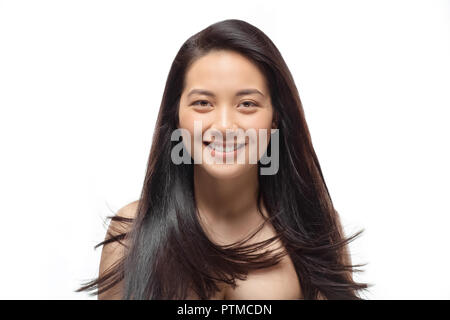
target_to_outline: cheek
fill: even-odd
[[[180,111],[179,118],[179,128],[181,128],[187,130],[190,134],[191,139],[193,142],[196,125],[198,128],[199,124],[201,126],[203,125],[203,121],[197,116],[193,112],[185,111]]]
[[[249,159],[260,159],[266,150],[270,140],[271,135],[272,123],[272,113],[268,111],[263,113],[256,114],[252,117],[248,117],[242,123],[243,129],[246,130],[250,129],[255,132],[256,136],[249,138],[249,150],[250,154]]]
[[[193,131],[194,127],[194,120],[191,114],[190,113],[185,111],[184,108],[180,108],[178,113],[179,117],[178,119],[179,127],[180,128],[186,129],[190,131]]]
[[[242,125],[248,128],[263,129],[270,129],[272,125],[272,123],[273,113],[272,108],[264,108],[255,113],[248,116],[246,116],[242,117],[243,123],[242,121]]]
[[[190,154],[192,154],[192,149],[194,133],[194,120],[192,116],[187,112],[184,111],[182,107],[179,110],[178,127],[179,129],[183,129],[182,134],[183,138],[182,139],[185,146],[185,147]],[[188,133],[188,136],[186,136],[186,132],[184,132],[185,129]]]
[[[258,138],[261,130],[261,134],[262,134],[266,132],[268,137],[270,137],[270,131],[272,127],[272,118],[271,113],[267,112],[268,113],[258,115],[254,117],[247,119],[244,124],[243,122],[244,129],[249,129],[251,128],[256,130],[258,136]]]
[[[202,156],[203,138],[203,129],[206,123],[205,118],[197,113],[186,110],[181,109],[179,113],[179,128],[184,129],[182,133],[183,137],[183,142],[187,151],[190,155],[196,162],[201,161]]]
[[[190,109],[184,108],[180,108],[179,115],[179,126],[180,128],[184,128],[188,130],[193,133],[194,131],[195,125],[195,123],[197,127],[201,126],[203,129],[209,122],[209,118],[208,114],[204,114],[196,112]]]

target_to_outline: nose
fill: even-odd
[[[210,128],[214,130],[220,131],[224,140],[226,139],[226,136],[227,130],[231,132],[235,132],[238,128],[238,127],[234,113],[228,107],[224,106],[220,107],[222,108],[217,109],[213,123]]]

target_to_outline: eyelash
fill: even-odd
[[[253,107],[259,106],[257,104],[251,101],[244,101],[239,104],[248,103],[249,103],[253,105]],[[191,105],[197,105],[198,102],[209,102],[206,100],[196,100],[198,101],[194,101]],[[245,109],[250,108],[250,105],[249,107],[245,107]]]

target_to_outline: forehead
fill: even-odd
[[[218,92],[228,92],[233,93],[245,87],[252,87],[256,88],[265,94],[267,93],[266,80],[264,76],[257,66],[248,59],[242,55],[232,51],[221,50],[211,52],[195,61],[186,72],[186,91],[195,88],[209,89]]]

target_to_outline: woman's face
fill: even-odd
[[[186,72],[185,87],[180,97],[179,110],[179,128],[186,129],[190,136],[183,137],[186,148],[196,163],[209,174],[214,177],[224,179],[238,176],[257,166],[256,156],[259,160],[267,147],[270,137],[270,130],[275,127],[273,120],[273,108],[271,102],[270,93],[266,85],[265,77],[251,61],[238,53],[231,51],[222,50],[211,52],[195,61]]]

